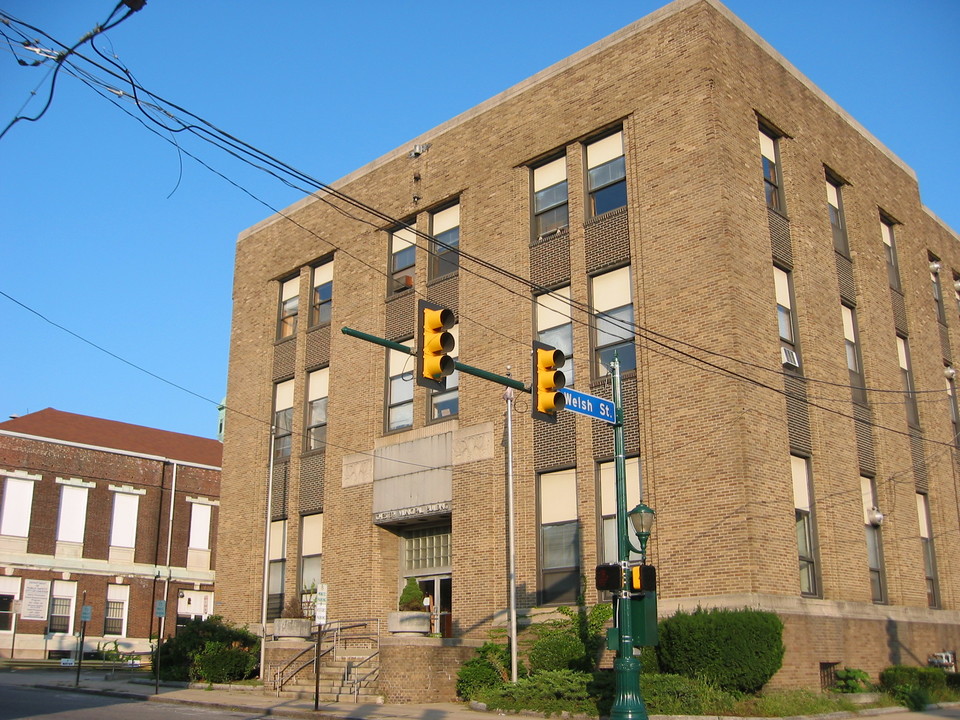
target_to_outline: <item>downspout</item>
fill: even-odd
[[[170,566],[171,560],[175,497],[177,480],[178,466],[178,462],[172,461],[173,470],[170,499],[166,553],[166,576],[164,579],[164,601],[168,601],[171,571]],[[166,613],[160,620],[160,637],[163,637],[165,630]]]
[[[270,536],[272,513],[272,496],[274,472],[274,454],[275,426],[272,425],[270,431],[269,464],[265,524],[265,531],[263,557],[262,592],[261,603],[261,636],[260,659],[260,679],[264,681],[265,667],[265,648],[267,613],[269,569]]]

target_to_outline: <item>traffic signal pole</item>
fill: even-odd
[[[455,369],[460,372],[482,378],[516,390],[529,393],[531,389],[519,380],[487,371],[460,362],[455,360]],[[366,333],[344,326],[341,330],[343,334],[411,355],[416,355],[416,350],[400,343]]]
[[[617,606],[618,649],[614,662],[615,682],[615,695],[610,714],[610,720],[649,720],[640,689],[640,662],[634,655],[632,601],[629,589],[630,577],[627,567],[632,546],[629,537],[626,495],[626,472],[624,426],[621,391],[621,377],[619,359],[615,355],[611,364],[613,402],[615,406],[616,420],[614,426],[616,505],[616,514],[618,534],[618,560],[621,567],[621,585]]]

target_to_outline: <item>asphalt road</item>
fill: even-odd
[[[66,691],[47,690],[13,685],[0,685],[0,720],[161,720],[173,718],[192,718],[196,720],[256,720],[264,715],[225,711],[193,706],[174,705],[116,698]]]

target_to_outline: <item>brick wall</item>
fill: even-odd
[[[628,453],[641,455],[646,501],[659,515],[649,546],[664,599],[752,593],[768,599],[796,599],[795,613],[835,646],[842,624],[818,617],[818,599],[800,599],[790,448],[810,455],[823,600],[841,603],[848,615],[872,610],[859,485],[860,468],[872,465],[878,488],[889,604],[927,611],[914,493],[921,464],[928,484],[943,606],[923,621],[941,629],[956,628],[960,599],[960,544],[949,418],[942,403],[921,403],[923,463],[915,462],[902,405],[877,392],[868,418],[852,408],[844,350],[837,267],[824,195],[825,165],[851,183],[842,190],[853,264],[843,292],[855,294],[865,376],[872,388],[900,388],[894,331],[908,326],[917,387],[943,389],[941,332],[930,299],[927,252],[933,252],[948,270],[960,268],[959,238],[923,208],[912,172],[712,3],[678,4],[428,134],[429,151],[411,159],[407,145],[346,178],[338,187],[396,218],[413,218],[426,231],[429,211],[458,196],[461,210],[461,250],[484,259],[483,266],[463,256],[459,275],[428,285],[426,250],[418,250],[416,284],[407,296],[385,299],[389,236],[308,199],[287,210],[301,227],[274,216],[241,235],[237,245],[228,404],[220,574],[224,613],[240,623],[259,620],[272,381],[294,373],[296,408],[303,408],[311,338],[303,323],[295,338],[275,346],[278,282],[327,252],[335,253],[327,448],[324,453],[324,581],[329,584],[330,618],[384,617],[395,605],[401,567],[399,528],[378,527],[372,521],[372,482],[345,482],[343,461],[395,443],[426,429],[427,392],[414,387],[414,428],[406,433],[384,434],[385,352],[334,330],[342,326],[396,339],[413,333],[412,308],[420,297],[454,308],[460,321],[458,353],[463,363],[529,381],[534,290],[488,265],[549,286],[569,282],[574,303],[589,303],[589,274],[630,262],[637,333],[637,369],[624,383]],[[508,599],[503,389],[477,377],[461,376],[459,417],[430,429],[457,431],[491,424],[493,456],[453,466],[451,495],[453,624],[455,637],[481,638],[502,622]],[[539,562],[536,471],[576,466],[582,568],[597,562],[599,534],[595,463],[613,454],[609,428],[584,417],[566,416],[553,427],[538,426],[528,417],[529,397],[519,392],[513,426],[518,598],[523,608],[536,604]],[[583,141],[614,125],[624,128],[628,202],[626,210],[591,221],[585,208]],[[530,163],[566,150],[570,223],[568,231],[531,245]],[[806,381],[790,381],[790,400],[781,373],[772,270],[774,256],[791,264]],[[782,128],[781,157],[786,213],[772,229],[763,197],[757,115]],[[878,207],[897,219],[903,295],[892,303],[880,234]],[[290,461],[285,509],[294,517],[302,497],[315,495],[309,458],[295,452]],[[797,683],[810,678],[816,643],[791,629],[790,663],[781,676]],[[579,378],[591,381],[592,329],[585,312],[574,310],[574,362]],[[932,636],[918,631],[915,656],[934,651]],[[287,557],[296,558],[300,539],[292,528]],[[300,307],[307,307],[308,275],[302,270]],[[296,588],[296,563],[290,561],[285,586]],[[295,439],[303,432],[303,411],[294,412]],[[591,391],[606,398],[607,386],[598,380]],[[960,325],[960,316],[950,311],[947,328]],[[302,228],[323,227],[322,239]],[[863,631],[880,638],[876,622]],[[587,581],[586,600],[597,597]]]

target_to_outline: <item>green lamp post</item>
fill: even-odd
[[[634,632],[631,594],[629,590],[628,562],[631,551],[640,553],[643,563],[646,563],[646,548],[655,517],[654,511],[642,503],[628,513],[626,506],[626,470],[619,359],[615,356],[611,365],[613,399],[618,419],[614,427],[618,541],[618,560],[621,567],[621,589],[614,594],[618,597],[617,608],[617,653],[614,661],[615,681],[615,695],[610,714],[610,720],[649,720],[640,689],[640,662],[634,655]],[[628,516],[640,543],[640,548],[636,548],[630,541],[627,521]]]

